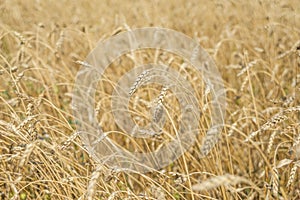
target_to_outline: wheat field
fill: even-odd
[[[72,1],[64,0],[55,2],[36,0],[0,0],[0,180],[0,199],[7,199],[146,199],[171,200],[188,199],[300,199],[300,34],[300,4],[298,0],[261,0],[249,1],[237,0],[147,1],[127,0],[95,1]],[[203,47],[214,60],[222,78],[226,94],[226,115],[224,127],[215,139],[217,143],[207,155],[203,157],[200,152],[205,131],[209,126],[209,108],[203,111],[199,128],[199,136],[194,145],[178,159],[164,168],[145,173],[132,172],[112,169],[96,161],[87,151],[76,129],[76,120],[71,109],[72,93],[76,75],[86,57],[96,46],[98,41],[102,41],[122,32],[143,27],[163,27],[181,32],[194,39]],[[105,72],[105,79],[99,82],[96,110],[98,120],[104,131],[120,132],[113,119],[110,109],[112,87],[119,77],[138,63],[145,63],[153,59],[172,65],[173,69],[181,71],[182,61],[175,55],[162,53],[155,59],[155,51],[147,50],[125,56],[122,68],[115,62]],[[180,115],[177,101],[166,88],[154,85],[152,90],[146,87],[140,87],[132,97],[129,105],[134,119],[147,118],[146,105],[151,97],[159,95],[159,103],[155,114],[160,118],[161,114],[160,106],[164,105],[170,110],[169,115],[174,121],[166,122],[165,131],[175,135],[171,123],[177,128],[176,120]],[[150,141],[128,141],[124,135],[111,134],[111,138],[133,152],[137,146],[156,147],[165,140],[164,136],[159,136]],[[194,69],[187,69],[185,76],[193,88],[199,88],[197,98],[203,100],[203,95],[208,94]],[[141,120],[136,123],[146,124],[147,120]],[[199,106],[204,107],[203,102],[199,99]]]

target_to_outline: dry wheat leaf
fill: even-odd
[[[288,159],[284,159],[282,160],[277,164],[276,168],[280,168],[286,165],[288,165],[294,161],[289,159]]]
[[[246,179],[242,177],[229,174],[225,174],[225,175],[213,177],[198,184],[196,184],[192,186],[192,190],[196,191],[200,191],[213,189],[217,187],[222,186],[234,185],[242,182],[247,183],[249,183],[250,182]]]

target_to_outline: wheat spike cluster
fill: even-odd
[[[154,0],[148,1],[111,0],[72,1],[2,0],[0,6],[0,199],[6,200],[53,199],[138,199],[178,200],[219,199],[272,199],[300,200],[300,5],[299,0],[233,1],[222,0],[218,1],[191,0],[165,1]],[[224,126],[219,129],[211,129],[214,88],[188,60],[162,49],[142,49],[126,53],[115,59],[104,71],[95,91],[95,103],[93,112],[103,130],[102,137],[110,138],[118,146],[130,152],[146,153],[160,150],[181,132],[189,132],[189,124],[181,128],[180,122],[189,120],[184,113],[188,111],[196,112],[199,116],[194,143],[178,159],[162,168],[145,173],[121,168],[111,168],[95,159],[93,153],[99,149],[89,149],[77,128],[81,122],[75,117],[71,103],[76,75],[80,69],[96,67],[85,61],[88,54],[101,42],[121,33],[143,27],[163,27],[181,32],[198,42],[214,61],[220,74],[226,92]],[[122,76],[136,67],[150,63],[166,66],[178,73],[190,86],[180,85],[179,78],[170,84],[151,83],[151,79],[156,77],[147,69],[143,70],[125,93],[129,97],[128,108],[132,122],[138,127],[150,127],[151,129],[140,129],[135,133],[148,136],[138,138],[128,134],[115,122],[112,106],[112,94]],[[173,93],[177,86],[193,89],[194,104],[200,110],[195,110],[188,105],[181,106],[181,102]],[[184,142],[189,142],[189,138],[183,138]],[[210,65],[204,62],[204,69]],[[101,137],[93,143],[101,142]],[[88,98],[79,100],[85,102]]]

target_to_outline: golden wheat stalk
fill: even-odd
[[[278,132],[279,131],[273,131],[273,132],[270,137],[267,149],[267,154],[270,154],[271,150],[272,149],[275,138]]]
[[[298,168],[298,164],[296,163],[294,163],[292,168],[290,172],[290,173],[286,187],[289,188],[291,187],[293,183],[296,176],[296,172]]]
[[[157,123],[160,121],[163,115],[164,109],[164,104],[163,106],[164,99],[166,95],[168,88],[169,87],[163,87],[156,101],[156,104],[154,110],[153,117],[152,117],[154,122]]]
[[[237,78],[238,77],[242,75],[246,72],[251,68],[257,64],[258,60],[254,60],[252,61],[248,63],[247,63],[246,67],[245,67],[237,74]]]
[[[86,194],[86,199],[89,200],[93,200],[94,198],[97,182],[97,181],[99,178],[103,169],[103,166],[99,164],[96,167],[96,168],[93,172],[89,181]]]
[[[55,52],[59,52],[62,48],[63,43],[64,41],[65,35],[64,31],[61,31],[58,41],[56,43],[55,48]]]
[[[148,76],[150,72],[149,70],[144,70],[137,78],[130,89],[129,94],[131,96],[132,96],[134,92],[138,89],[139,86],[143,84],[143,82],[149,79],[150,78],[149,76],[146,80],[147,75]]]
[[[66,148],[79,136],[79,132],[74,132],[63,144],[60,148],[62,150],[64,150]]]
[[[33,150],[35,146],[35,142],[29,144],[28,145],[27,143],[26,148],[20,160],[19,166],[21,169],[28,160],[31,154],[31,153]]]
[[[295,106],[297,107],[291,107],[284,110],[278,113],[271,118],[271,119],[261,126],[261,128],[256,131],[252,132],[246,139],[245,142],[247,142],[256,136],[261,132],[269,129],[273,127],[274,127],[281,122],[282,122],[288,119],[289,118],[285,115],[294,112],[299,112],[300,110],[300,106]]]

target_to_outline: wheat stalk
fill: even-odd
[[[64,150],[66,148],[79,136],[79,132],[74,132],[63,144],[60,148],[62,150]]]
[[[99,178],[103,169],[103,166],[99,164],[98,164],[92,174],[90,180],[88,184],[87,190],[86,197],[87,200],[93,200],[94,198],[97,182],[97,181]]]
[[[271,183],[271,188],[272,194],[276,197],[278,196],[279,186],[279,175],[278,171],[276,167],[274,167],[272,168]]]
[[[258,60],[253,60],[255,61],[252,61],[246,64],[246,68],[245,66],[237,75],[237,77],[241,76],[242,75],[246,72],[251,68],[257,64]]]
[[[16,31],[13,32],[16,37],[20,40],[20,44],[23,45],[26,43],[26,40],[24,36],[20,33]]]
[[[22,168],[26,162],[29,158],[29,157],[35,146],[35,145],[34,141],[33,143],[28,144],[27,143],[26,148],[20,160],[19,167]]]
[[[64,31],[61,31],[58,41],[56,43],[55,48],[55,52],[59,52],[61,49],[64,41],[65,35]]]
[[[213,127],[208,130],[204,139],[204,141],[201,148],[201,152],[204,156],[208,155],[208,154],[217,142],[218,142],[219,138],[219,130],[215,127]]]
[[[136,91],[139,86],[143,84],[143,82],[147,81],[150,78],[146,79],[146,77],[149,75],[150,71],[151,70],[144,70],[137,78],[133,84],[134,85],[130,88],[129,95],[132,96],[135,91]]]
[[[161,119],[163,115],[164,109],[163,102],[167,92],[168,88],[169,87],[163,87],[156,101],[157,102],[155,106],[153,116],[152,118],[155,123],[158,123]]]
[[[268,130],[269,129],[275,126],[279,123],[284,121],[288,119],[289,118],[285,115],[293,112],[297,112],[300,111],[300,106],[296,106],[298,107],[291,107],[284,110],[278,113],[271,118],[271,119],[261,126],[261,128],[256,131],[252,132],[246,139],[245,142],[247,142],[256,136],[262,131]]]
[[[274,141],[275,138],[277,134],[277,131],[273,131],[273,132],[270,137],[267,149],[267,154],[270,154]]]
[[[295,162],[294,164],[290,172],[290,173],[286,187],[289,188],[290,188],[294,181],[296,174],[296,173],[298,166]]]

